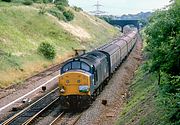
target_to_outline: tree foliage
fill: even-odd
[[[50,43],[44,42],[43,42],[39,45],[38,49],[39,53],[40,53],[47,59],[51,60],[55,58],[56,52],[54,46],[53,47]]]
[[[1,0],[7,2],[11,2],[13,0]]]
[[[150,19],[145,31],[147,39],[147,45],[146,50],[148,51],[150,60],[148,62],[150,71],[153,72],[157,72],[165,77],[166,77],[166,80],[162,80],[160,87],[160,88],[165,90],[165,94],[170,97],[166,100],[173,100],[168,103],[167,107],[173,110],[169,111],[167,116],[173,124],[179,124],[180,122],[178,119],[180,119],[180,113],[178,113],[180,108],[180,91],[179,93],[180,87],[180,14],[179,12],[180,8],[180,4],[178,0],[175,1],[172,1],[172,4],[170,5],[165,9],[156,11]]]
[[[31,0],[24,0],[23,3],[25,5],[32,5],[33,3],[33,1]]]
[[[150,22],[145,31],[145,32],[148,36],[148,49],[151,53],[151,57],[152,61],[153,62],[151,67],[152,71],[156,71],[160,70],[168,73],[172,75],[179,75],[180,71],[180,25],[180,15],[178,11],[178,9],[179,7],[174,4],[173,5],[169,7],[169,10],[157,11],[154,15],[150,20]]]
[[[72,13],[69,9],[68,11],[64,11],[63,14],[67,21],[71,21],[75,18],[74,17],[73,11]]]
[[[56,5],[69,6],[68,0],[55,0],[55,3]]]

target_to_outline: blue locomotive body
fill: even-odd
[[[130,33],[114,40],[108,44],[102,46],[97,49],[82,55],[69,60],[62,66],[61,71],[61,75],[59,79],[60,98],[62,103],[60,103],[66,107],[70,107],[72,105],[78,105],[80,104],[87,105],[92,102],[93,98],[97,96],[103,89],[108,80],[114,72],[128,55],[131,51],[136,43],[137,39],[137,31],[134,31]]]

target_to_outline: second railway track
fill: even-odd
[[[55,89],[51,91],[51,92],[47,94],[30,105],[21,111],[9,118],[1,123],[0,124],[1,125],[27,125],[35,118],[41,113],[45,110],[50,106],[56,102],[58,101],[58,88],[55,88]]]
[[[63,112],[59,114],[60,115],[53,120],[55,121],[53,121],[48,125],[75,125],[77,121],[78,121],[82,114],[82,112],[76,113],[78,112],[72,113],[67,113]]]

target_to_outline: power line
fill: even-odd
[[[100,4],[98,0],[96,1],[98,2],[94,5],[92,5],[96,7],[96,10],[94,11],[89,11],[92,13],[97,16],[102,15],[100,14],[107,13],[105,11],[101,11],[100,8],[102,6],[104,6]]]

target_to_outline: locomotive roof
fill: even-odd
[[[66,63],[74,61],[82,61],[86,63],[91,66],[92,65],[94,65],[96,67],[100,62],[101,64],[101,60],[107,57],[106,56],[106,55],[101,52],[100,52],[96,50],[93,51],[85,54],[84,54],[80,56],[78,56],[68,60],[67,62],[66,60]]]
[[[94,65],[96,67],[100,62],[101,64],[101,59],[102,61],[105,57],[106,59],[106,55],[101,52],[100,52],[96,50],[93,51],[88,53],[87,53],[81,56],[80,55],[80,60],[81,60],[91,65]]]

